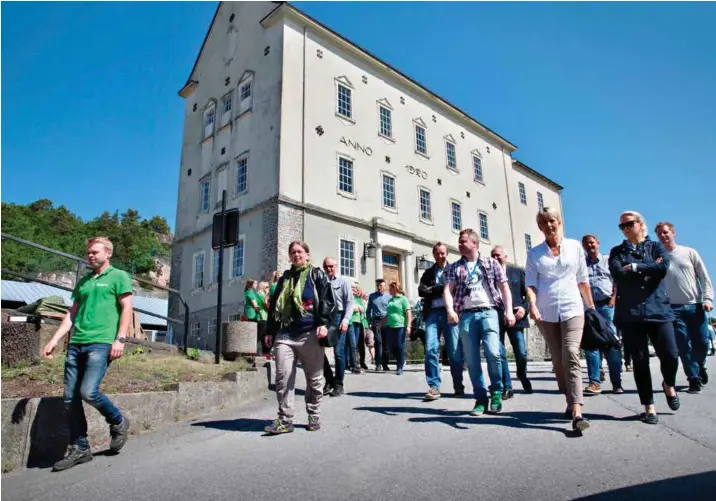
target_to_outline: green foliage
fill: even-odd
[[[187,351],[186,355],[188,359],[194,360],[198,360],[201,356],[201,351],[197,348],[188,348]]]
[[[154,269],[154,257],[169,257],[171,247],[157,238],[158,234],[169,234],[169,227],[165,219],[157,215],[145,221],[135,209],[128,209],[124,214],[105,212],[89,222],[83,221],[64,206],[55,207],[50,200],[42,199],[27,205],[21,205],[2,202],[2,214],[3,232],[54,249],[80,257],[86,257],[86,240],[93,236],[106,236],[114,243],[112,264],[133,274],[143,274]],[[2,243],[2,267],[14,271],[31,274],[47,271],[74,271],[77,265],[71,260],[5,239]]]

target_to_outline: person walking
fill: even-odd
[[[326,382],[323,393],[335,397],[344,395],[344,377],[346,366],[346,348],[347,336],[353,309],[353,295],[351,291],[351,283],[344,277],[337,275],[337,261],[331,257],[326,257],[323,262],[323,268],[332,287],[337,313],[334,318],[335,325],[338,329],[338,335],[336,344],[333,348],[335,363],[335,376],[330,366],[327,356],[324,355],[324,375]]]
[[[353,313],[351,318],[351,322],[348,333],[349,349],[349,367],[352,373],[357,374],[362,374],[362,368],[360,364],[359,347],[365,316],[365,310],[366,304],[362,297],[363,293],[358,283],[352,284],[353,302]]]
[[[400,283],[393,281],[389,287],[389,291],[391,298],[387,303],[384,331],[385,332],[389,348],[397,362],[396,375],[403,375],[405,360],[405,346],[406,336],[410,336],[412,320],[412,310]]]
[[[308,431],[318,431],[321,427],[320,418],[323,380],[322,375],[325,339],[327,335],[327,326],[331,324],[335,311],[335,303],[330,282],[324,272],[311,264],[309,247],[305,242],[293,241],[288,248],[291,266],[279,280],[270,304],[267,326],[266,345],[275,345],[276,377],[275,387],[278,404],[278,417],[263,430],[268,434],[275,435],[293,432],[295,385],[297,362],[300,361],[306,377],[305,401],[308,418]]]
[[[113,252],[113,243],[107,237],[93,237],[87,241],[87,260],[92,271],[79,280],[72,293],[72,305],[64,317],[58,329],[42,350],[43,358],[51,359],[58,344],[72,329],[64,365],[64,402],[70,431],[69,444],[64,458],[54,464],[53,471],[63,471],[93,459],[87,432],[87,423],[83,405],[83,400],[100,412],[109,425],[110,437],[109,451],[119,453],[128,438],[129,420],[99,389],[101,383],[111,362],[122,357],[126,339],[133,316],[132,296],[133,290],[132,280],[128,273],[113,267],[110,263]]]
[[[375,281],[376,285],[376,291],[370,294],[368,300],[367,315],[374,338],[375,360],[375,372],[388,371],[389,353],[387,340],[383,335],[383,327],[387,312],[386,311],[388,303],[392,297],[386,289],[385,279],[380,278]]]
[[[544,242],[531,249],[528,253],[526,271],[526,284],[531,318],[535,321],[549,348],[560,392],[566,396],[567,406],[564,417],[572,420],[572,429],[581,433],[589,428],[589,423],[582,413],[583,399],[582,376],[580,361],[580,347],[584,325],[584,304],[589,308],[594,309],[584,252],[579,241],[565,238],[562,233],[562,217],[554,208],[544,207],[537,213],[537,224],[545,238]]]
[[[620,216],[619,227],[625,238],[621,244],[612,248],[609,257],[609,268],[617,288],[614,321],[621,330],[623,342],[629,349],[632,357],[634,377],[641,403],[646,409],[641,419],[648,424],[658,424],[658,416],[654,403],[650,366],[649,340],[653,346],[660,361],[663,379],[662,388],[666,396],[667,404],[674,411],[679,409],[680,401],[674,386],[678,367],[678,353],[673,326],[674,316],[664,282],[670,264],[662,243],[648,239],[646,221],[638,212],[627,211]]]

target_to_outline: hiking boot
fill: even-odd
[[[264,433],[271,435],[278,435],[287,433],[291,433],[295,430],[293,424],[289,423],[281,423],[280,419],[276,419],[269,425],[264,428]]]
[[[471,416],[480,416],[484,414],[485,413],[488,406],[488,402],[487,401],[483,402],[477,401],[476,402],[474,407],[470,413]]]
[[[688,393],[693,394],[700,394],[702,389],[701,379],[698,377],[689,380],[689,387],[687,391]]]
[[[342,385],[338,386],[336,386],[330,395],[332,397],[338,397],[344,395],[344,389]]]
[[[128,438],[129,420],[127,417],[123,417],[122,422],[116,425],[110,425],[110,433],[111,439],[109,447],[111,452],[116,453],[120,451],[125,444]]]
[[[583,393],[586,395],[592,396],[600,394],[602,390],[600,385],[596,383],[591,383],[585,388]]]
[[[501,392],[494,392],[491,396],[490,403],[490,407],[491,413],[496,414],[502,411],[502,400],[503,400]]]
[[[321,426],[319,418],[315,416],[308,416],[308,421],[307,430],[310,431],[316,431],[320,430]]]
[[[68,445],[64,458],[56,462],[53,467],[53,471],[63,471],[80,464],[86,463],[92,460],[93,456],[91,450],[88,448],[83,450],[78,448],[76,445]]]
[[[701,366],[699,373],[700,383],[701,381],[702,386],[706,386],[708,383],[708,375],[707,370],[705,366]]]
[[[508,400],[514,397],[514,391],[510,389],[511,390],[506,390],[503,396],[503,400]]]
[[[436,388],[430,388],[428,392],[424,395],[424,400],[429,401],[433,401],[439,399],[441,395],[440,396],[440,391]]]

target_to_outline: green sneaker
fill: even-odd
[[[493,392],[491,396],[491,400],[490,405],[491,409],[491,413],[496,414],[502,411],[502,392]]]
[[[320,420],[318,417],[314,416],[308,416],[308,421],[307,430],[310,431],[316,431],[320,430],[321,426]]]
[[[483,415],[486,411],[487,407],[487,402],[484,402],[476,401],[475,405],[473,409],[470,413],[471,416],[479,416]]]
[[[283,423],[278,419],[276,419],[268,426],[264,428],[265,433],[271,435],[277,435],[294,432],[294,428],[293,424],[287,423]]]

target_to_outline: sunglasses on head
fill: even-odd
[[[637,222],[636,220],[632,220],[621,223],[618,225],[619,229],[623,231],[624,230],[628,228],[632,228]]]

